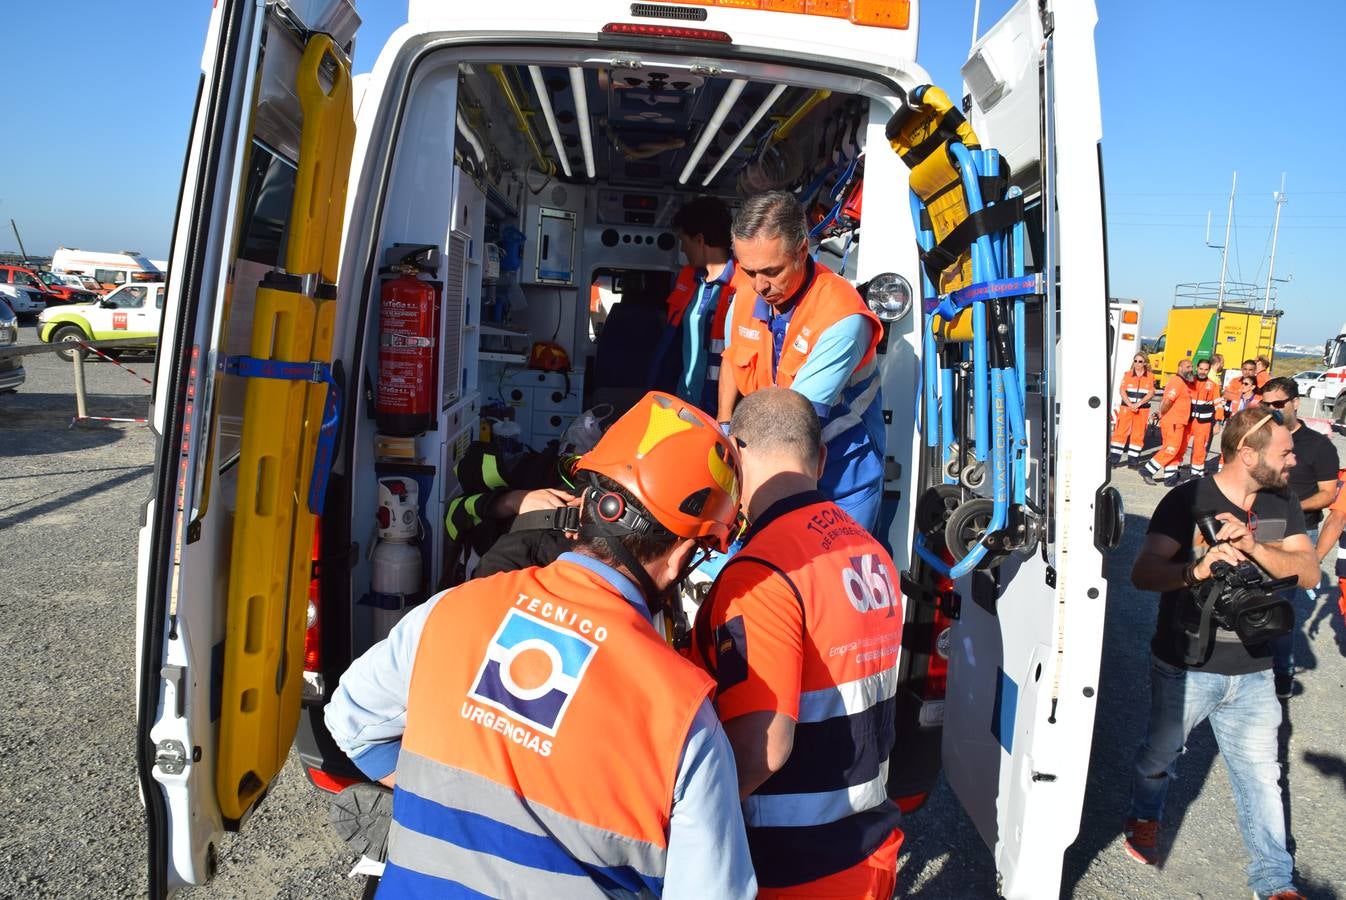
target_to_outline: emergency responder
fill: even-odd
[[[1203,358],[1197,360],[1194,368],[1195,380],[1191,385],[1191,415],[1188,439],[1191,445],[1190,475],[1194,477],[1205,474],[1208,452],[1216,425],[1225,419],[1221,395],[1217,382],[1210,378],[1211,362]]]
[[[1157,478],[1162,478],[1168,486],[1176,485],[1178,478],[1178,468],[1187,445],[1191,415],[1191,404],[1193,372],[1191,361],[1183,358],[1177,365],[1177,374],[1171,377],[1165,387],[1158,416],[1161,432],[1161,446],[1142,471],[1142,477],[1148,484],[1155,484]]]
[[[769,387],[748,395],[736,406],[729,432],[742,450],[745,509],[749,525],[741,550],[727,563],[698,612],[693,632],[693,654],[717,680],[716,708],[734,749],[749,843],[762,897],[891,898],[898,854],[902,841],[899,810],[886,793],[887,762],[895,743],[894,705],[903,612],[896,567],[880,543],[816,489],[825,465],[820,423],[807,399],[793,391]]]
[[[700,196],[683,205],[673,217],[672,224],[676,230],[687,265],[680,270],[667,301],[667,326],[654,355],[653,372],[673,370],[673,393],[713,415],[717,409],[720,371],[726,319],[735,291],[735,265],[730,253],[732,215],[723,202],[716,197]],[[680,365],[668,366],[669,361],[679,361]],[[657,373],[651,383],[658,386]]]
[[[739,490],[738,452],[713,419],[669,394],[650,393],[616,423],[575,468],[584,492],[577,548],[550,565],[477,579],[438,595],[416,609],[348,669],[325,713],[326,727],[364,774],[395,787],[382,896],[635,896],[751,898],[756,889],[743,827],[731,747],[709,701],[712,680],[671,649],[652,625],[651,605],[689,569],[700,549],[724,546],[737,515]]]
[[[879,516],[885,435],[875,350],[882,335],[882,324],[847,281],[813,260],[810,253],[804,208],[794,196],[781,190],[750,197],[738,213],[733,226],[734,251],[742,284],[732,308],[726,336],[725,361],[733,376],[721,379],[717,419],[728,422],[738,398],[769,386],[789,387],[810,399],[821,421],[827,454],[819,489],[865,528],[874,530]]]
[[[1271,380],[1270,361],[1266,355],[1258,355],[1254,361],[1255,367],[1254,375],[1259,389],[1263,388],[1267,381]]]
[[[1119,388],[1121,403],[1116,412],[1116,420],[1110,446],[1110,461],[1113,466],[1128,464],[1134,468],[1139,466],[1141,453],[1144,448],[1144,440],[1150,414],[1149,403],[1154,394],[1154,379],[1151,373],[1147,356],[1138,352],[1133,360],[1132,367],[1123,378]]]

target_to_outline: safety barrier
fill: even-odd
[[[84,353],[73,353],[74,381],[76,405],[76,414],[72,419],[70,427],[93,422],[100,423],[127,423],[140,426],[148,425],[147,418],[133,417],[90,416],[87,409],[88,405],[84,367]],[[151,386],[151,380],[103,351],[111,349],[135,349],[152,350],[157,347],[157,338],[123,338],[95,341],[76,341],[82,349],[93,353]],[[48,344],[17,346],[0,348],[0,359],[71,350],[70,341]]]

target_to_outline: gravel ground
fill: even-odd
[[[0,670],[0,825],[0,897],[142,896],[145,891],[145,837],[134,764],[134,565],[139,506],[148,492],[154,440],[147,429],[124,425],[67,427],[74,410],[70,365],[46,354],[27,357],[28,381],[17,394],[0,396],[0,611],[5,625]],[[1129,763],[1147,717],[1147,649],[1156,601],[1131,589],[1126,575],[1161,489],[1146,486],[1129,470],[1116,475],[1128,509],[1125,542],[1109,561],[1109,607],[1091,772],[1079,838],[1066,854],[1062,896],[1083,898],[1246,897],[1243,853],[1228,783],[1208,725],[1195,732],[1169,800],[1165,836],[1168,852],[1164,866],[1147,870],[1122,853],[1118,828],[1126,807]],[[1296,657],[1304,669],[1281,736],[1289,773],[1286,796],[1301,886],[1311,898],[1341,897],[1346,870],[1346,725],[1339,711],[1346,674],[1346,632],[1331,589],[1314,609],[1305,609]],[[220,853],[221,874],[208,890],[189,891],[192,896],[255,898],[357,897],[361,884],[344,876],[355,860],[326,826],[326,802],[306,781],[292,758],[260,811],[248,822],[242,839],[226,839]],[[898,895],[934,898],[994,897],[992,858],[942,780],[925,808],[907,820]],[[91,415],[144,416],[149,387],[106,362],[87,366]],[[149,376],[154,363],[143,356],[125,362]],[[22,341],[33,343],[33,329],[25,326]]]

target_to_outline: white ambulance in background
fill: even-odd
[[[107,291],[128,283],[136,282],[161,281],[165,275],[163,270],[137,251],[104,252],[88,251],[75,248],[58,247],[51,260],[50,267],[54,272],[67,273],[91,277]]]
[[[1143,310],[1143,301],[1138,299],[1120,298],[1109,298],[1108,305],[1109,352],[1109,403],[1112,408],[1119,406],[1118,387],[1130,368],[1135,355],[1141,348],[1140,328]]]
[[[246,830],[296,735],[309,777],[330,789],[345,782],[319,714],[342,672],[375,638],[370,561],[382,474],[417,479],[427,594],[449,577],[443,517],[458,489],[452,467],[489,405],[513,406],[524,444],[557,438],[594,390],[589,302],[597,272],[676,272],[680,261],[670,218],[689,194],[712,193],[730,201],[766,187],[792,188],[863,153],[863,212],[819,259],[859,286],[890,272],[918,301],[890,315],[879,350],[887,439],[883,535],[900,569],[922,572],[913,544],[925,477],[918,410],[923,339],[922,280],[906,170],[884,133],[915,87],[931,83],[918,48],[919,17],[948,15],[945,5],[896,0],[662,2],[514,0],[475,4],[414,0],[356,95],[353,158],[314,200],[346,199],[327,218],[293,220],[291,203],[311,169],[297,79],[318,79],[321,96],[340,96],[360,21],[352,0],[218,0],[212,12],[177,218],[151,417],[159,451],[138,556],[138,772],[147,812],[151,898],[212,879],[224,830]],[[1057,897],[1064,853],[1078,832],[1092,740],[1106,595],[1102,555],[1119,537],[1120,506],[1105,463],[1110,394],[1094,4],[1088,0],[1018,0],[961,58],[964,85],[943,85],[988,147],[999,148],[1024,199],[1032,273],[1043,274],[1026,323],[1027,492],[1036,538],[992,571],[977,571],[908,599],[897,704],[897,751],[888,764],[890,797],[917,804],[940,766],[992,854],[1004,897]],[[380,309],[391,263],[420,248],[440,306],[420,344],[435,356],[424,430],[398,444],[378,432]],[[294,335],[256,331],[279,298],[302,296],[331,336],[331,361],[304,351],[285,372],[254,361]],[[331,466],[316,523],[305,495],[311,445],[330,384],[339,385],[339,429],[329,444]],[[315,224],[340,239],[340,268],[282,272],[300,228],[309,237]],[[296,409],[302,432],[282,435],[274,455],[249,456],[249,442],[275,436]],[[533,344],[571,360],[568,373],[526,368]],[[525,236],[492,278],[488,245],[515,231]],[[277,379],[278,403],[251,403],[266,378]],[[244,590],[260,553],[274,572]],[[269,494],[281,459],[292,474]],[[257,521],[278,531],[250,532],[235,523]],[[518,300],[502,313],[500,284]]]

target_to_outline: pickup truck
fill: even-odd
[[[157,337],[160,330],[165,286],[163,281],[124,285],[92,303],[70,304],[45,310],[38,317],[39,336],[42,341],[52,343],[69,343],[71,347],[56,351],[66,361],[72,360],[76,352],[81,352],[75,345],[76,341],[139,337]]]
[[[90,291],[59,282],[49,282],[43,279],[34,271],[26,266],[6,264],[0,264],[0,283],[5,283],[30,287],[42,294],[47,305],[57,304],[90,302],[97,299],[97,295]]]

